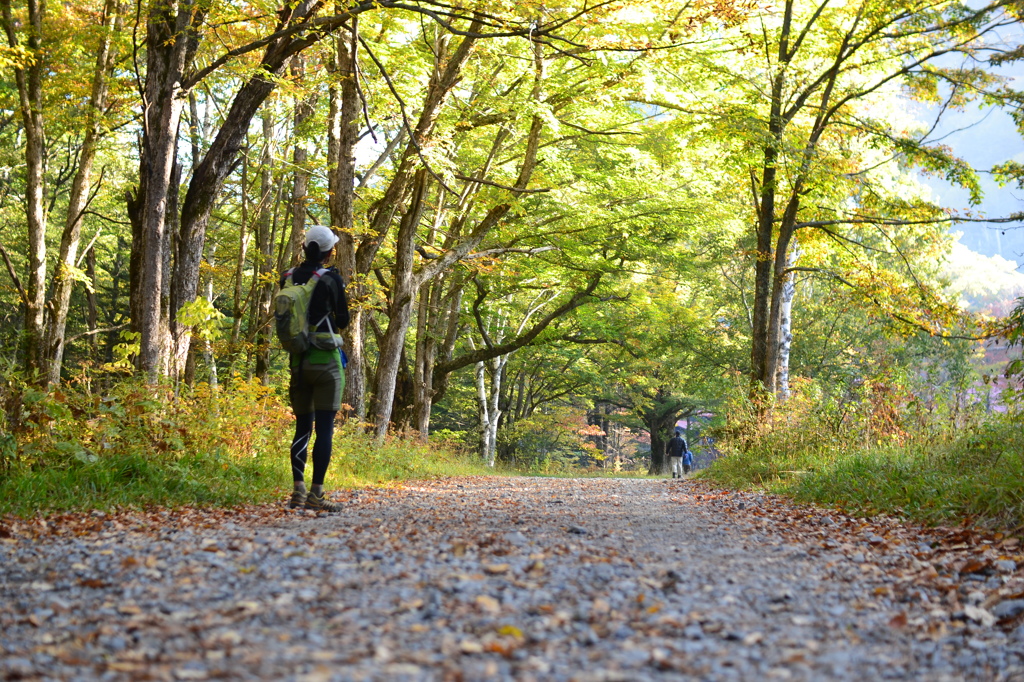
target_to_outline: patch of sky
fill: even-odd
[[[1011,160],[1024,163],[1024,139],[1008,113],[1003,109],[972,103],[961,109],[941,109],[941,104],[925,105],[918,103],[912,112],[926,129],[935,123],[935,127],[928,136],[928,140],[948,147],[979,171],[980,182],[984,195],[981,205],[971,206],[968,191],[952,185],[941,178],[922,175],[919,180],[931,189],[933,197],[939,204],[956,212],[986,218],[1000,218],[1024,211],[1024,192],[1012,186],[1000,187],[988,172],[993,166]],[[1015,261],[1019,269],[1024,271],[1024,223],[1017,222],[1002,224],[977,222],[955,225],[951,229],[962,234],[959,242],[973,251],[986,256],[999,256],[1008,261]],[[1024,88],[1024,64],[1009,64],[990,70],[1007,79],[1007,87]],[[1012,47],[1024,40],[1024,33],[1018,28],[1013,35],[1004,33],[997,41],[990,41],[990,47],[1000,42]],[[962,66],[958,61],[941,62],[940,66]]]

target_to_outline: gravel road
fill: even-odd
[[[583,680],[1024,680],[1024,580],[1012,556],[1017,540],[908,528],[891,519],[857,520],[750,493],[724,493],[692,481],[481,477],[407,483],[397,488],[338,492],[347,512],[320,516],[264,506],[232,511],[184,510],[67,516],[42,522],[3,519],[0,535],[0,678],[38,680]]]

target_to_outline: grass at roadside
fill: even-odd
[[[1019,529],[1024,523],[1024,432],[1019,419],[993,419],[953,438],[939,441],[912,440],[902,445],[850,446],[826,441],[805,441],[782,432],[763,438],[743,451],[734,448],[704,474],[712,481],[734,488],[758,487],[792,496],[799,501],[836,506],[855,514],[870,515],[888,513],[931,524],[969,522],[1005,529]]]
[[[21,399],[23,407],[0,431],[0,515],[30,516],[63,511],[130,507],[198,505],[229,506],[283,499],[290,490],[289,448],[294,426],[290,411],[270,390],[255,382],[236,381],[231,389],[211,390],[206,386],[177,394],[126,382],[101,395],[68,391],[45,394],[25,388]],[[328,488],[379,484],[402,479],[492,473],[474,458],[438,444],[430,446],[395,439],[378,447],[368,435],[350,426],[336,430],[333,459],[324,485]],[[313,464],[307,463],[307,482]]]

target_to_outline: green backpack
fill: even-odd
[[[294,354],[301,354],[313,347],[329,350],[340,348],[342,344],[342,337],[334,332],[332,327],[330,332],[314,332],[326,320],[330,328],[329,313],[314,325],[309,325],[308,316],[310,300],[314,289],[328,269],[322,268],[317,270],[305,284],[299,285],[293,283],[292,279],[293,269],[285,273],[285,284],[275,299],[276,332],[282,347],[287,351]]]

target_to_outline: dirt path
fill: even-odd
[[[698,483],[666,480],[538,479],[495,477],[419,482],[397,489],[338,493],[348,512],[322,517],[262,507],[235,512],[183,511],[62,517],[45,525],[4,520],[0,535],[0,679],[523,680],[733,680],[1024,679],[1024,631],[1016,627],[1024,608],[1024,580],[1017,568],[1017,540],[962,531],[916,531],[884,519],[866,522],[795,507],[758,495],[717,493]]]

